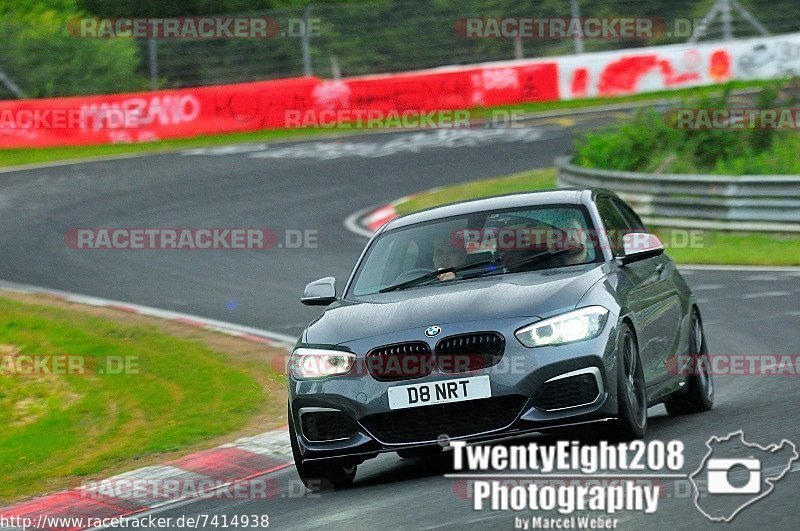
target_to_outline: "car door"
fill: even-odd
[[[670,374],[666,366],[667,358],[673,353],[680,354],[679,347],[681,340],[681,324],[684,312],[676,278],[677,272],[674,264],[665,253],[651,259],[657,274],[655,285],[662,293],[664,300],[663,304],[657,309],[658,333],[665,345],[661,352],[657,353],[658,359],[654,365],[653,374],[657,381],[669,378]],[[639,217],[627,204],[616,198],[611,198],[612,202],[624,217],[628,225],[632,227],[635,232],[649,232]]]
[[[669,285],[662,277],[666,267],[663,256],[657,256],[634,262],[617,269],[617,291],[623,300],[623,304],[628,308],[635,327],[639,344],[639,349],[646,382],[648,386],[665,379],[664,360],[668,353],[672,316],[668,315],[672,304]],[[624,257],[622,242],[625,234],[642,230],[632,219],[626,219],[612,196],[598,196],[596,202],[598,210],[603,223],[615,257]]]

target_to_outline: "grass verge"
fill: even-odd
[[[285,394],[283,377],[271,368],[270,360],[284,351],[187,326],[106,309],[85,307],[38,296],[3,293],[0,299],[0,448],[0,502],[75,486],[87,480],[173,459],[191,451],[214,447],[235,437],[259,433],[285,424]],[[45,363],[36,367],[29,356]]]
[[[348,134],[382,130],[377,128],[355,127],[346,125],[336,128],[308,128],[282,129],[200,136],[189,138],[165,140],[145,143],[27,149],[0,149],[0,167],[4,167],[98,157],[106,157],[130,154],[166,152],[176,150],[241,143],[297,139],[334,134]],[[686,89],[682,89],[608,98],[590,98],[566,101],[534,102],[496,107],[492,109],[478,108],[471,110],[471,116],[477,120],[489,116],[493,109],[508,111],[538,112],[573,109],[612,104],[651,101],[655,102],[668,98],[675,98],[689,95],[693,96],[715,94],[721,90],[719,86],[711,86]],[[763,86],[764,82],[735,82],[730,84],[732,89],[738,89]]]
[[[0,150],[0,167],[4,167],[98,157],[109,157],[132,154],[168,152],[176,150],[242,143],[283,140],[341,132],[343,130],[331,129],[284,129],[200,136],[189,138],[174,139],[142,143],[87,146],[59,147],[32,149],[12,149]]]
[[[654,227],[654,232],[660,236],[670,256],[678,263],[687,264],[763,265],[784,266],[800,265],[800,236],[769,233],[760,233],[693,230],[691,236],[682,230]],[[438,188],[418,194],[407,201],[396,205],[397,212],[402,215],[447,203],[496,195],[554,188],[556,172],[554,168],[547,168]]]
[[[468,182],[434,189],[429,191],[414,195],[410,200],[397,204],[395,208],[399,215],[403,215],[448,203],[502,194],[554,188],[556,171],[552,168],[548,168],[514,174],[506,176]]]

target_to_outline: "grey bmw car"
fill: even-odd
[[[452,204],[396,218],[379,229],[366,246],[339,296],[330,276],[307,285],[302,303],[327,307],[303,332],[289,360],[289,432],[298,473],[308,488],[345,487],[354,480],[358,464],[383,452],[395,452],[407,458],[437,453],[453,439],[476,441],[592,424],[609,441],[642,438],[648,425],[647,408],[662,402],[673,415],[710,410],[714,394],[700,312],[693,295],[656,236],[649,233],[635,212],[611,191],[593,190],[557,190],[508,195]]]

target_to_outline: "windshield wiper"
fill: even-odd
[[[526,258],[516,263],[511,267],[506,268],[508,272],[512,273],[524,271],[523,267],[535,264],[546,258],[550,258],[568,251],[568,249],[560,249],[555,251],[546,251]]]
[[[508,267],[502,268],[492,268],[472,274],[463,276],[460,280],[467,280],[480,277],[487,276],[491,274],[499,274],[521,272],[520,266],[521,267],[529,266],[542,260],[562,253],[567,251],[567,249],[562,249],[555,251],[546,251],[526,258],[514,264],[513,269]]]
[[[384,293],[418,285],[435,278],[442,274],[449,273],[456,273],[467,270],[492,264],[496,261],[493,259],[489,259],[469,264],[441,269],[427,273],[413,279],[406,281],[380,289],[377,293]]]
[[[506,272],[503,267],[492,267],[472,274],[465,275],[459,279],[462,280],[467,280],[480,277],[487,276],[491,274],[502,274]]]

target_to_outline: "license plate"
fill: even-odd
[[[446,403],[457,402],[491,397],[491,389],[489,375],[480,376],[401,386],[395,386],[388,388],[389,408],[392,410]]]

